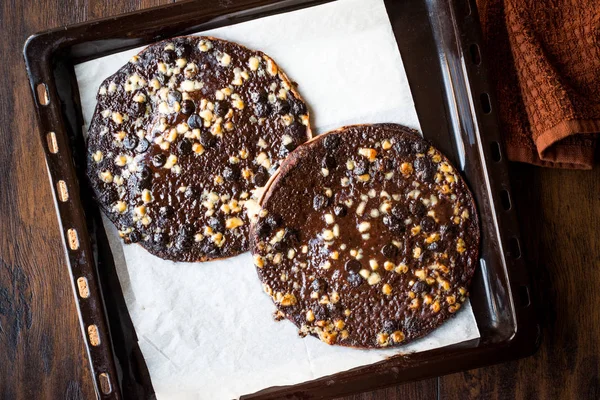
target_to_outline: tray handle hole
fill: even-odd
[[[78,235],[76,230],[71,228],[67,232],[68,241],[69,247],[72,250],[76,250],[79,248],[79,244]]]
[[[44,106],[48,105],[50,102],[48,91],[46,84],[42,83],[39,83],[36,87],[37,99],[39,103],[40,104]]]
[[[520,305],[523,309],[524,308],[528,307],[531,303],[529,290],[530,289],[526,286],[523,285],[518,287]]]
[[[89,288],[87,279],[84,277],[79,277],[77,280],[77,284],[80,297],[83,298],[88,298],[89,296]]]
[[[484,92],[485,93],[481,93],[480,98],[481,107],[484,114],[490,114],[492,109],[489,94]]]
[[[519,239],[515,237],[512,237],[509,241],[509,248],[510,256],[511,256],[515,259],[517,259],[521,257],[521,251]]]
[[[69,196],[67,186],[64,180],[59,180],[57,183],[57,189],[58,197],[61,202],[65,202],[68,200]]]
[[[87,329],[88,333],[89,341],[92,346],[99,346],[101,342],[98,329],[96,325],[89,325]]]
[[[99,384],[101,392],[106,395],[110,394],[112,391],[112,386],[109,375],[106,373],[103,373],[99,374]]]
[[[54,154],[58,153],[58,146],[55,132],[48,132],[46,136],[48,148],[51,153]]]
[[[507,190],[503,189],[500,193],[501,203],[504,210],[507,211],[511,209],[511,201],[509,192]]]
[[[473,64],[478,65],[481,63],[481,57],[479,47],[477,44],[472,44],[469,49],[470,51],[471,59],[473,63]]]
[[[491,153],[492,159],[494,162],[498,162],[502,160],[502,155],[499,142],[493,141],[490,146],[491,146]]]

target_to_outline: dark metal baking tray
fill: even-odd
[[[480,215],[482,234],[481,261],[472,285],[472,305],[481,335],[478,339],[438,349],[398,357],[294,386],[268,388],[258,393],[246,395],[242,399],[311,398],[331,398],[500,362],[532,354],[540,343],[540,330],[530,297],[529,277],[521,252],[515,211],[510,200],[510,184],[495,113],[496,105],[486,76],[484,57],[478,45],[480,33],[474,0],[385,0],[386,6],[403,60],[423,133],[458,166],[474,193]],[[146,399],[154,397],[151,381],[124,301],[98,208],[93,201],[85,176],[85,148],[81,130],[82,120],[78,89],[73,66],[78,63],[167,38],[321,4],[328,1],[302,0],[206,0],[201,2],[187,1],[31,35],[25,45],[24,54],[50,177],[55,188],[54,197],[81,324],[98,398],[106,399]]]

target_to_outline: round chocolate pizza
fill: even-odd
[[[458,172],[443,155],[413,130],[394,124],[349,126],[317,137],[295,150],[286,160],[267,186],[257,221],[251,228],[252,253],[264,290],[275,302],[280,316],[285,316],[297,325],[301,335],[311,334],[330,344],[369,348],[383,347],[404,344],[428,333],[458,311],[467,298],[469,285],[478,261],[479,235],[478,219],[472,195]]]
[[[179,261],[193,261],[229,257],[248,250],[249,210],[257,210],[261,190],[289,152],[311,137],[307,107],[291,82],[272,59],[261,52],[250,50],[237,44],[210,37],[180,37],[149,46],[102,83],[97,96],[97,106],[88,133],[88,176],[102,209],[117,227],[126,243],[138,242],[150,252],[162,258]]]

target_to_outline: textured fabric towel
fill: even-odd
[[[550,167],[581,169],[592,169],[597,138],[595,134],[600,132],[600,0],[477,0],[484,40],[483,47],[489,58],[490,77],[495,82],[499,107],[499,116],[509,159]]]

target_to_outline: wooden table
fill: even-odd
[[[24,42],[30,34],[42,30],[162,4],[168,0],[39,0],[35,1],[3,1],[0,5],[0,25],[3,35],[0,68],[3,83],[0,88],[1,137],[4,141],[0,149],[0,399],[93,399],[94,393],[79,327],[46,170],[21,53]],[[523,360],[350,397],[346,399],[600,399],[600,348],[598,338],[600,331],[600,168],[585,172],[542,169],[516,164],[512,168],[514,183],[513,194],[521,219],[525,253],[530,263],[541,315],[545,325],[543,346],[535,356]]]

